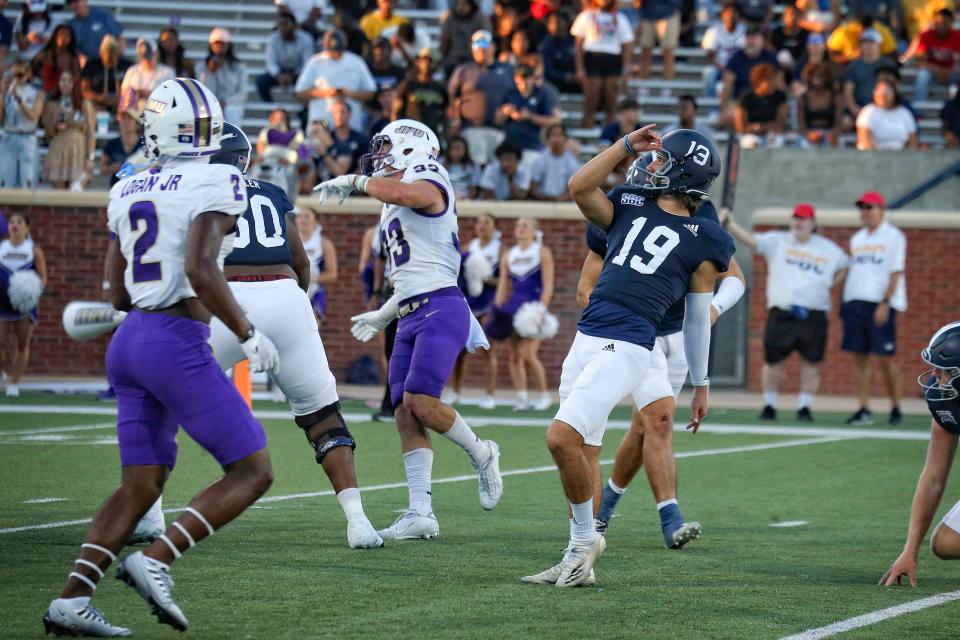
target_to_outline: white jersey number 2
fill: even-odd
[[[262,247],[272,248],[284,244],[285,240],[282,234],[281,220],[279,214],[270,199],[262,195],[258,194],[250,198],[249,204],[254,223],[254,234],[257,241]],[[234,243],[234,249],[242,249],[247,247],[251,241],[250,226],[244,215],[237,220],[238,233]],[[265,208],[269,215],[273,229],[272,234],[268,235],[266,217],[264,213]]]
[[[637,255],[630,257],[630,268],[642,274],[653,274],[680,241],[679,235],[673,230],[665,226],[656,226],[646,237],[643,242],[643,250],[652,256],[646,263],[641,256]],[[613,264],[623,267],[630,252],[647,220],[647,217],[638,217],[632,221],[632,227],[624,240],[621,250],[612,260]],[[661,244],[656,243],[662,239],[667,240]]]

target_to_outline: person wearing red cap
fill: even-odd
[[[762,377],[764,404],[760,419],[776,420],[779,388],[783,375],[783,363],[792,352],[797,351],[802,362],[797,419],[806,422],[814,421],[810,409],[819,384],[819,368],[824,356],[827,336],[828,314],[831,304],[831,288],[843,280],[847,270],[848,256],[836,243],[817,233],[814,207],[807,203],[799,203],[793,209],[790,230],[772,231],[753,234],[733,221],[728,210],[721,211],[721,222],[737,240],[759,252],[767,261],[766,295],[769,312],[764,337],[765,362]]]
[[[870,354],[874,355],[879,363],[892,408],[888,421],[892,425],[903,421],[899,406],[901,393],[894,357],[896,350],[896,314],[907,309],[907,300],[904,274],[907,244],[905,234],[885,219],[885,199],[879,192],[866,192],[856,202],[864,226],[854,234],[850,241],[851,258],[849,272],[844,288],[840,313],[844,327],[842,349],[854,354],[854,374],[860,409],[847,420],[847,424],[860,425],[874,424],[873,416],[869,409],[870,381]]]

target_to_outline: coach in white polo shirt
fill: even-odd
[[[819,384],[819,368],[824,356],[828,324],[827,314],[831,306],[830,289],[845,277],[848,257],[836,243],[816,233],[815,211],[811,204],[801,203],[794,207],[790,230],[774,231],[753,234],[734,223],[725,210],[721,220],[736,239],[758,251],[767,261],[766,297],[769,311],[764,338],[765,362],[762,379],[765,406],[759,418],[775,420],[779,386],[783,375],[783,364],[793,351],[797,351],[802,363],[797,420],[813,422],[810,408]]]
[[[848,424],[864,425],[873,423],[873,417],[869,409],[870,373],[870,355],[875,356],[880,365],[892,408],[888,421],[891,425],[902,422],[900,407],[901,390],[894,357],[896,349],[896,314],[907,309],[907,301],[904,271],[907,245],[905,235],[896,227],[884,219],[885,203],[883,196],[877,192],[866,192],[856,202],[864,226],[850,240],[851,262],[843,293],[843,302],[840,313],[844,329],[842,348],[854,354],[854,376],[861,408],[847,420]]]

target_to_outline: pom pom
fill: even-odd
[[[549,339],[555,336],[559,327],[559,322],[555,315],[549,313],[544,305],[539,302],[527,302],[518,309],[513,320],[513,325],[518,335],[524,338],[542,339]]]
[[[494,307],[487,322],[483,328],[488,338],[495,340],[503,340],[509,338],[512,332],[512,319],[509,313],[498,307]]]
[[[26,314],[37,305],[43,291],[43,286],[40,277],[34,270],[22,270],[12,274],[9,281],[8,295],[12,305],[18,312]]]
[[[484,281],[490,278],[493,273],[492,267],[487,259],[478,252],[468,254],[463,264],[464,278],[466,283],[467,293],[472,297],[478,297],[483,291]]]

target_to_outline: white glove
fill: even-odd
[[[398,307],[396,295],[387,301],[380,309],[373,311],[363,313],[352,317],[351,320],[354,324],[351,328],[351,333],[358,341],[365,342],[369,341],[385,328],[398,314]]]
[[[337,203],[341,204],[354,190],[364,192],[364,187],[368,178],[365,176],[359,176],[355,174],[347,174],[323,182],[314,187],[314,191],[319,192],[318,197],[319,204],[324,204],[331,195],[337,198]]]
[[[253,372],[268,372],[275,376],[279,373],[280,363],[279,354],[273,342],[264,334],[254,327],[252,336],[240,343]]]

